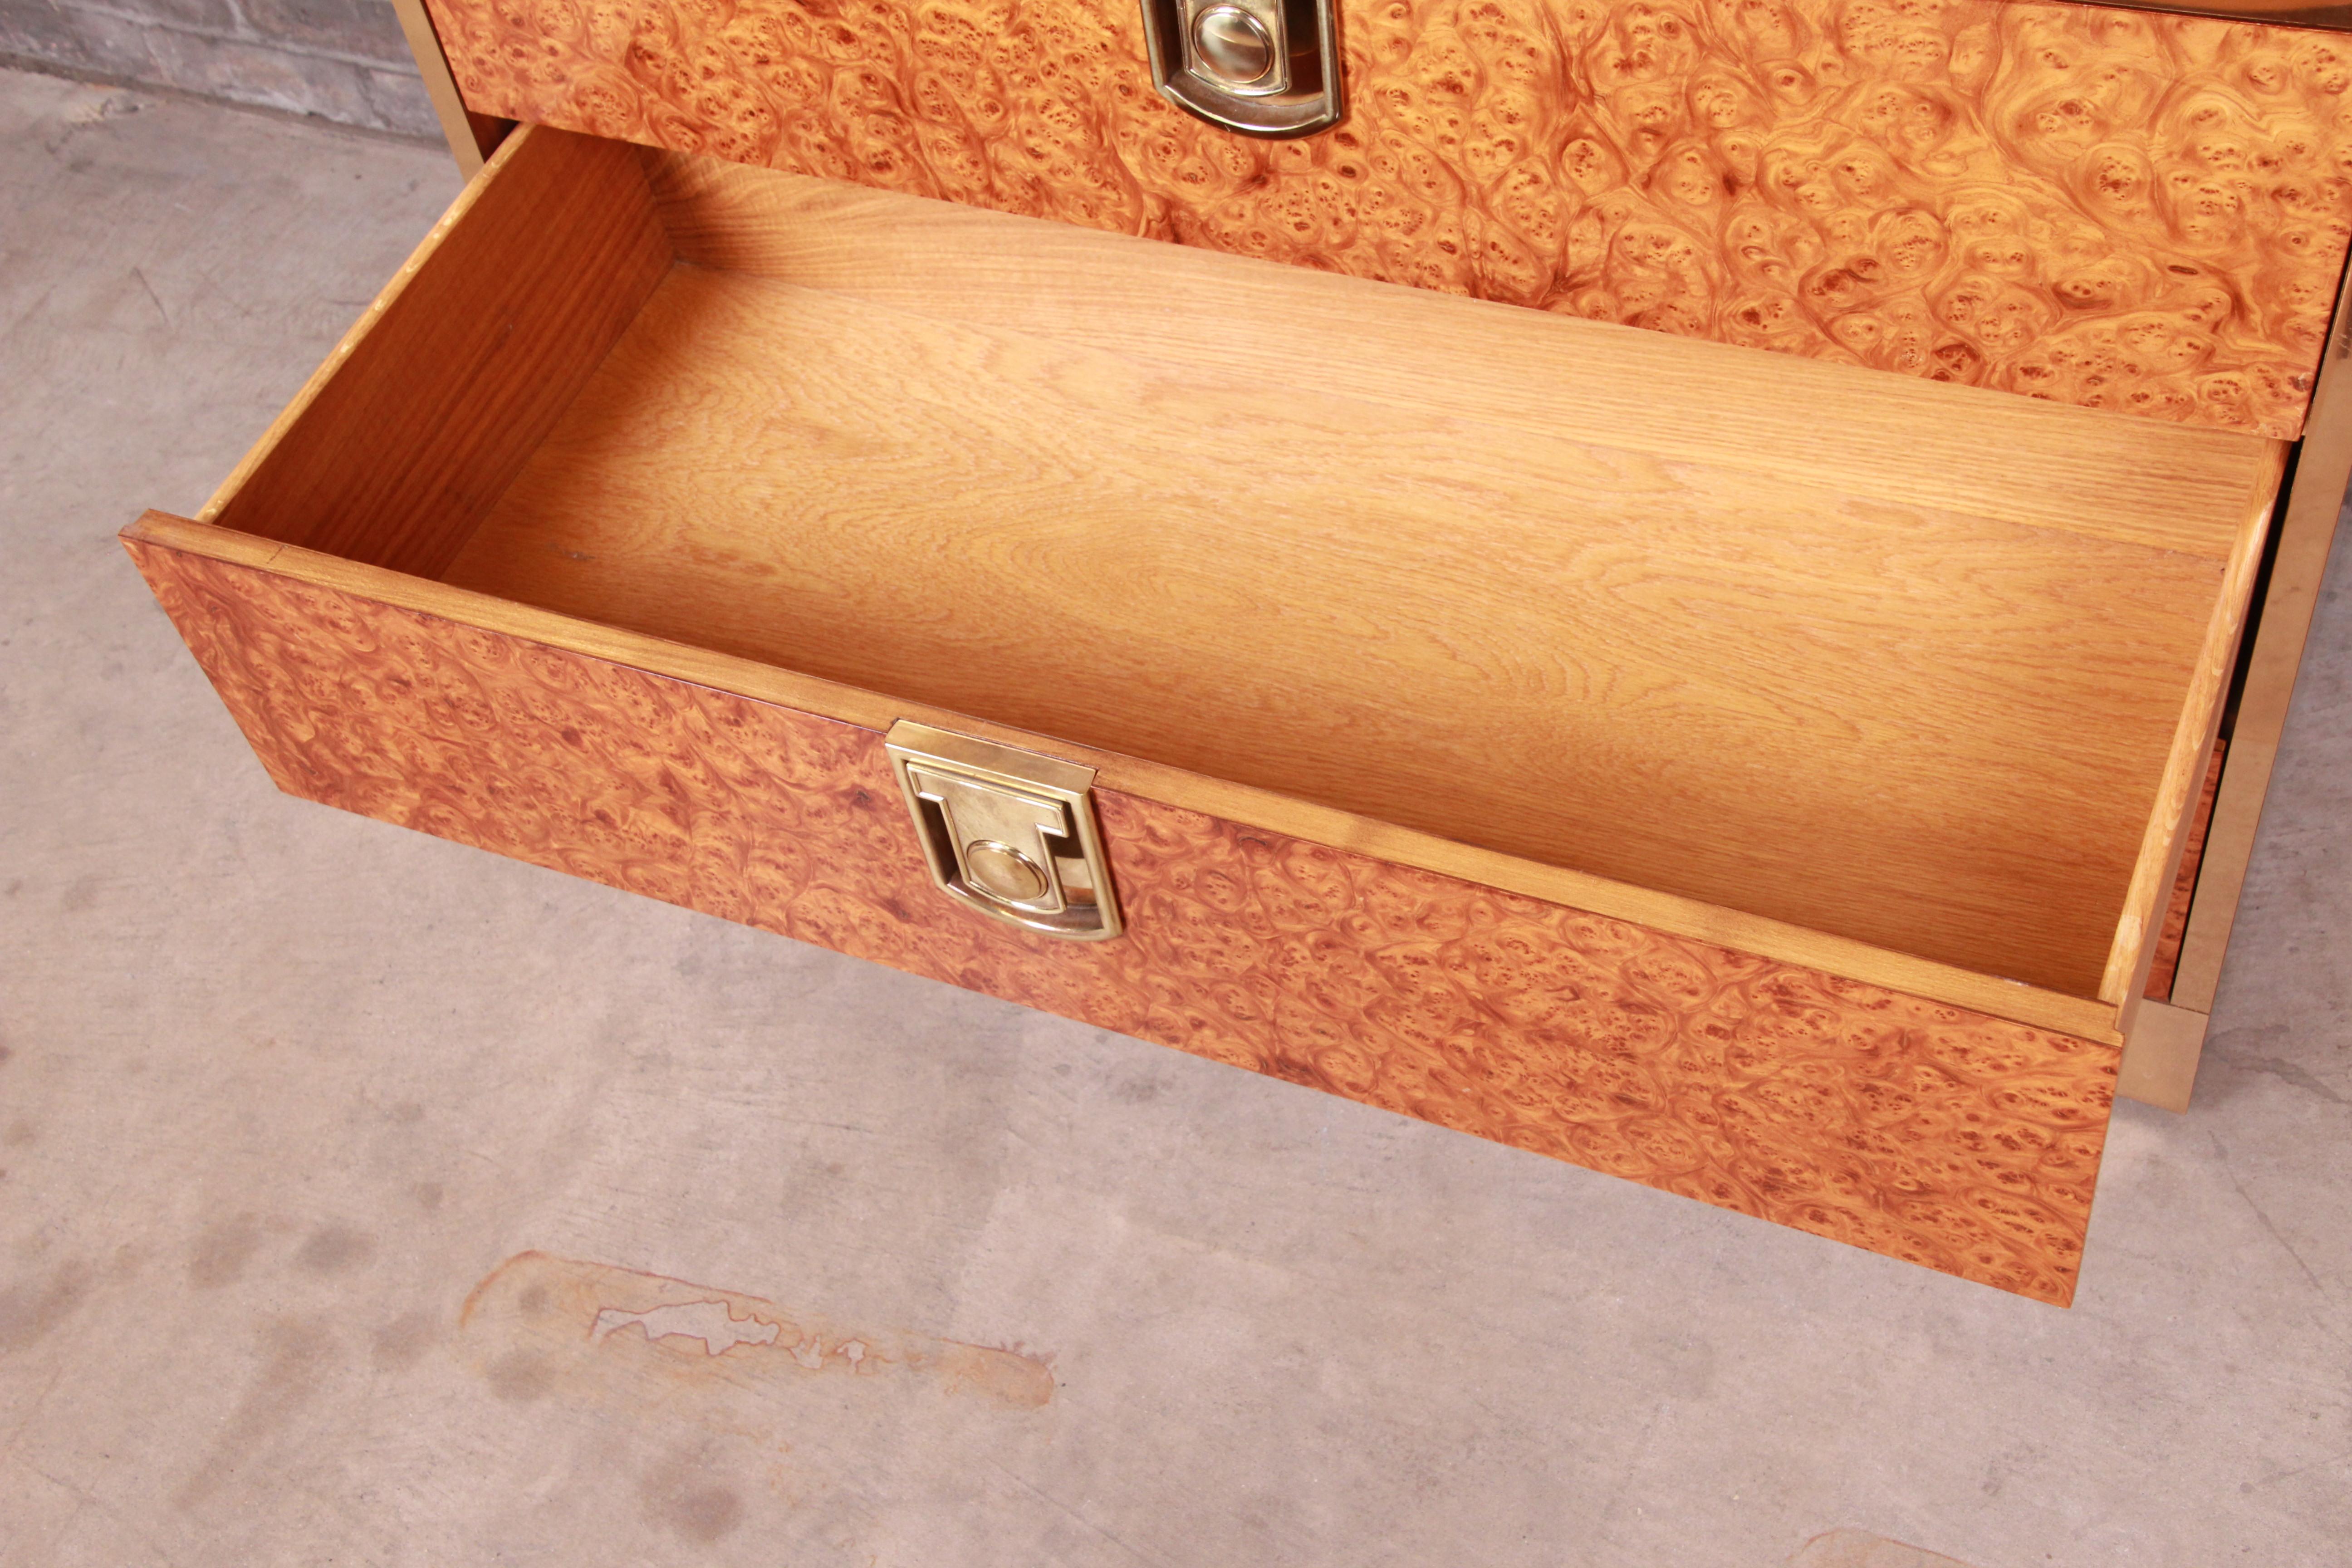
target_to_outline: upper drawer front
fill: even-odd
[[[1341,0],[1349,114],[1339,129],[1297,142],[1256,141],[1191,119],[1151,90],[1137,0],[1011,0],[994,6],[881,0],[849,7],[817,0],[427,0],[467,102],[479,111],[1000,209],[1671,331],[2283,439],[2299,434],[2352,227],[2352,129],[2342,110],[2352,47],[2326,33],[2085,6],[1954,0],[1570,5],[1553,0],[1486,0],[1457,5]]]

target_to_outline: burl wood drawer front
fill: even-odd
[[[1192,120],[1152,91],[1137,0],[1013,0],[1000,6],[908,3],[427,0],[467,104],[477,111],[958,202],[1715,340],[2207,426],[2290,438],[2300,431],[2352,226],[2352,125],[2344,112],[2352,47],[2328,33],[2026,0],[1569,5],[1539,0],[1340,5],[1349,116],[1337,130],[1299,142],[1261,142]]]
[[[289,793],[1003,997],[2063,1305],[2073,1293],[2115,1078],[2118,1049],[1106,789],[1096,793],[1129,933],[1108,943],[1068,943],[1013,930],[956,909],[931,887],[877,731],[241,564],[133,539],[131,554],[279,787]]]

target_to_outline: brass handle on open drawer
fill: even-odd
[[[1331,0],[1142,0],[1147,43],[1154,85],[1161,95],[1201,119],[1236,131],[1265,137],[1298,137],[1335,125],[1344,114],[1339,61]]]
[[[913,818],[933,880],[946,894],[979,912],[1030,930],[1075,940],[1099,941],[1118,935],[1121,926],[1091,799],[1094,770],[1048,756],[902,720],[889,731],[886,747]]]

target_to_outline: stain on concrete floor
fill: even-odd
[[[1015,1409],[1039,1409],[1054,1397],[1054,1377],[1043,1357],[866,1325],[849,1327],[761,1298],[617,1267],[525,1252],[508,1260],[473,1289],[458,1316],[460,1353],[501,1397],[521,1401],[551,1394],[600,1396],[620,1384],[640,1398],[656,1383],[679,1391],[715,1378],[742,1388],[777,1378],[908,1379]]]

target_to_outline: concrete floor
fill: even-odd
[[[2078,1306],[2066,1311],[276,795],[111,538],[141,507],[197,508],[456,190],[442,153],[296,122],[32,77],[0,84],[0,1564],[520,1563],[1606,1565],[1687,1568],[1927,1563],[1881,1537],[1982,1567],[2341,1563],[2352,1541],[2352,552],[2340,551],[2279,773],[2194,1111],[2117,1108]],[[809,1374],[777,1344],[679,1303],[756,1297],[866,1336],[1007,1348],[900,1376]],[[629,1294],[704,1338],[587,1331],[563,1312]]]

